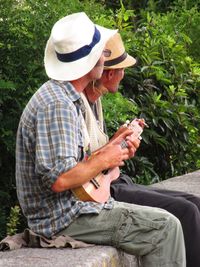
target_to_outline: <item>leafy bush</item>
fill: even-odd
[[[123,82],[124,88],[123,92],[126,96],[134,99],[138,106],[140,115],[145,118],[150,126],[145,132],[143,138],[144,142],[138,152],[138,156],[143,156],[147,157],[154,167],[153,169],[161,179],[165,179],[177,175],[197,169],[199,165],[198,159],[200,154],[199,126],[200,116],[199,112],[200,104],[200,96],[198,91],[200,79],[200,66],[189,54],[189,48],[192,42],[183,29],[183,25],[177,22],[177,16],[176,12],[167,13],[162,15],[153,13],[142,12],[143,19],[138,22],[138,27],[132,38],[132,52],[138,59],[138,63],[136,67],[132,69],[131,73]],[[136,175],[141,178],[140,171]],[[137,160],[133,158],[133,163]]]
[[[11,207],[10,215],[8,219],[7,226],[7,235],[13,235],[17,233],[18,228],[20,221],[20,208],[17,204],[15,207]]]
[[[105,111],[105,121],[106,119],[108,126],[109,124],[109,134],[110,136],[114,134],[116,130],[117,129],[124,124],[126,120],[131,120],[136,117],[138,112],[137,109],[137,105],[136,105],[131,101],[125,98],[119,92],[114,94],[108,94],[103,97],[103,107]]]

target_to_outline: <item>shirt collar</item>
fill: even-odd
[[[59,84],[63,89],[72,102],[76,105],[78,105],[82,113],[83,115],[85,111],[85,107],[80,95],[80,93],[76,91],[75,87],[69,82],[67,81],[60,81],[54,80],[54,82]]]
[[[75,88],[70,82],[64,81],[65,82],[60,82],[64,85],[63,88],[68,96],[70,98],[72,102],[75,102],[79,100],[80,98],[80,93],[77,92]]]

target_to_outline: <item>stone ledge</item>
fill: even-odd
[[[3,267],[135,267],[137,266],[135,257],[127,254],[112,247],[108,246],[93,246],[95,247],[76,249],[66,248],[62,249],[50,248],[51,249],[30,248],[26,248],[5,252],[0,252],[0,266]]]
[[[112,247],[108,246],[94,246],[94,247],[78,249],[72,249],[68,248],[64,249],[46,249],[26,248],[12,251],[4,252],[0,252],[0,267],[68,267],[137,267],[136,258]],[[198,171],[180,176],[175,177],[158,183],[153,185],[154,187],[182,191],[195,194],[200,196],[200,169]]]
[[[194,194],[198,196],[200,196],[200,170],[180,176],[177,176],[163,181],[152,185],[153,187],[157,187],[157,188],[173,190],[182,191]]]

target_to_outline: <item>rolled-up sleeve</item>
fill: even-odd
[[[78,149],[80,141],[80,134],[79,121],[77,113],[75,108],[71,106],[67,106],[67,104],[62,102],[58,101],[54,103],[49,105],[43,109],[39,110],[37,114],[36,129],[36,143],[35,166],[35,173],[41,176],[45,185],[49,188],[56,180],[59,175],[65,172],[75,166],[77,162],[78,153]]]

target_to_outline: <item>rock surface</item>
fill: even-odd
[[[53,249],[25,248],[17,250],[4,252],[0,252],[0,267],[68,267],[138,267],[137,262],[135,257],[127,254],[112,247],[108,246],[94,246],[94,247],[78,249],[72,249],[68,248],[64,249]],[[166,189],[183,191],[195,194],[200,196],[200,170],[195,172],[175,177],[153,185],[153,186]]]

